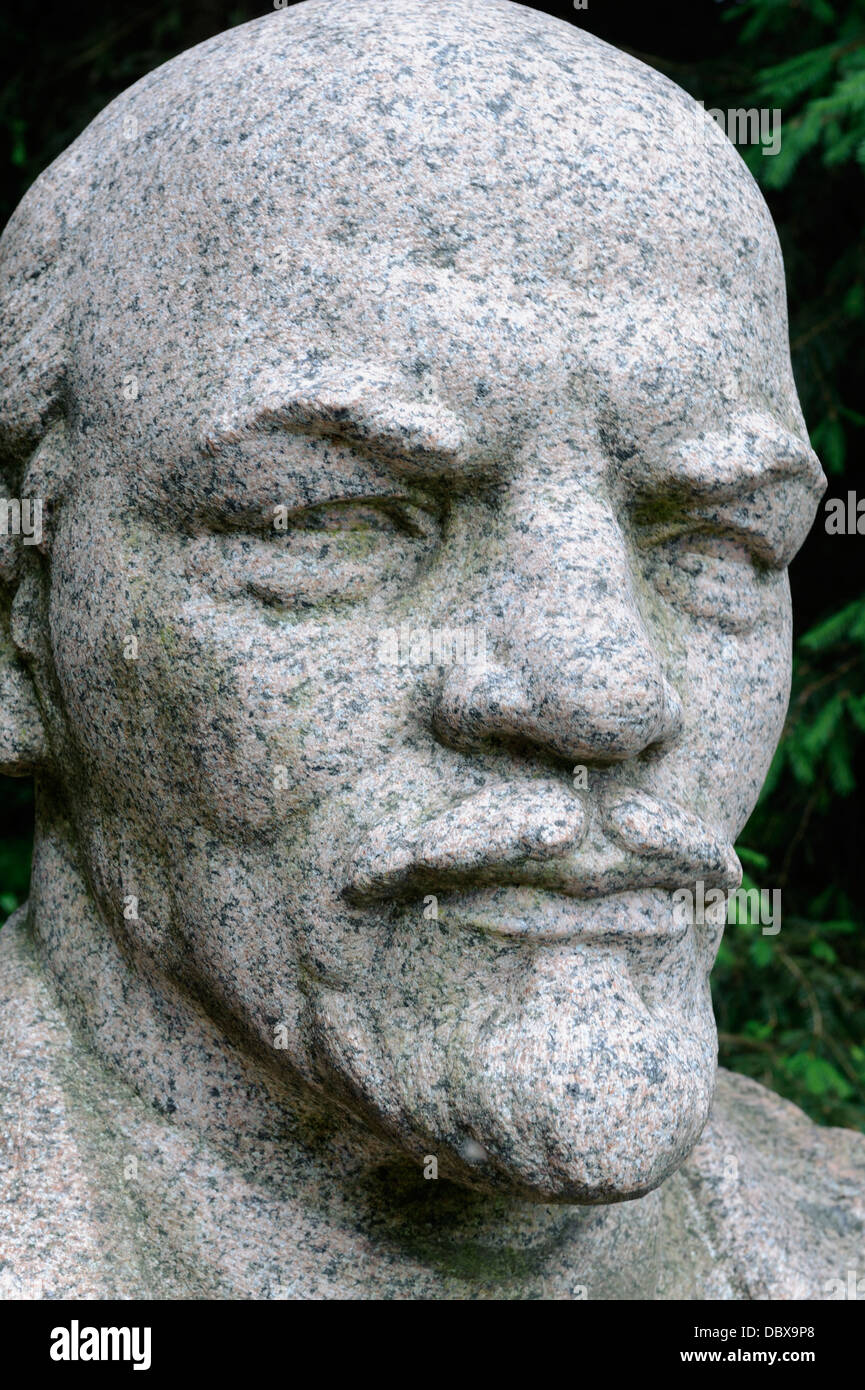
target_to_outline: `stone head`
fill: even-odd
[[[349,1115],[398,1158],[432,1155],[456,1182],[548,1200],[597,1203],[641,1195],[674,1171],[695,1144],[711,1105],[717,1046],[707,980],[722,926],[674,912],[676,891],[740,881],[733,843],[755,803],[786,714],[792,625],[786,568],[809,529],[822,485],[790,373],[782,260],[768,211],[740,156],[691,98],[654,71],[563,22],[501,0],[313,0],[227,32],[155,70],[109,106],[27,194],[2,239],[0,440],[10,496],[45,499],[40,544],[6,541],[5,770],[37,774],[35,889],[44,944],[75,1007],[109,1036],[125,1003],[83,998],[55,894],[62,880],[67,909],[98,920],[134,975],[164,980],[309,1107]]]

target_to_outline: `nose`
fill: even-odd
[[[496,737],[514,738],[575,762],[612,762],[633,758],[650,746],[670,743],[683,725],[683,704],[665,671],[664,653],[642,614],[636,577],[624,535],[610,507],[596,502],[577,516],[571,511],[565,524],[548,514],[511,530],[499,564],[485,564],[485,592],[477,595],[476,613],[500,613],[495,629],[488,632],[495,655],[481,663],[448,666],[437,696],[433,722],[442,739],[457,748],[473,749]]]

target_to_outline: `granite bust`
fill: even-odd
[[[30,903],[1,931],[3,1287],[8,1297],[665,1299],[826,1297],[863,1255],[865,1136],[822,1128],[754,1082],[719,1071],[708,981],[724,914],[677,914],[673,895],[740,882],[733,844],[757,797],[786,715],[792,630],[787,567],[810,527],[825,480],[808,443],[789,363],[782,259],[768,211],[739,154],[688,96],[654,71],[566,24],[503,0],[310,0],[215,37],[147,76],[109,106],[28,192],[0,242],[0,443],[8,496],[44,503],[39,537],[4,536],[3,771],[36,775],[37,829]]]

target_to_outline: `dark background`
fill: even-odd
[[[738,845],[751,884],[782,891],[782,929],[777,936],[763,936],[759,925],[742,922],[729,926],[713,980],[723,1063],[758,1078],[794,1099],[820,1121],[865,1129],[865,896],[862,885],[865,718],[865,535],[828,535],[823,511],[791,571],[796,627],[794,689],[786,730],[759,804]],[[781,108],[783,149],[773,158],[753,149],[740,150],[761,185],[780,233],[787,273],[794,370],[811,437],[829,477],[829,497],[865,496],[861,462],[865,421],[863,330],[865,301],[865,0],[681,0],[680,4],[646,3],[634,8],[614,0],[590,0],[587,9],[539,4],[643,59],[712,108]],[[116,94],[163,61],[225,28],[269,12],[265,5],[223,4],[215,0],[170,0],[133,7],[93,1],[82,4],[16,4],[0,17],[2,224],[34,178]],[[0,917],[27,897],[33,798],[29,782],[0,781]]]

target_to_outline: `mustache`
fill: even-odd
[[[609,788],[596,799],[582,797],[558,780],[540,778],[489,785],[430,817],[415,814],[387,816],[373,827],[353,853],[342,895],[355,905],[416,896],[427,891],[505,884],[530,886],[580,898],[592,898],[644,888],[676,889],[702,880],[706,886],[732,890],[741,883],[742,869],[732,844],[697,817],[640,789]]]

